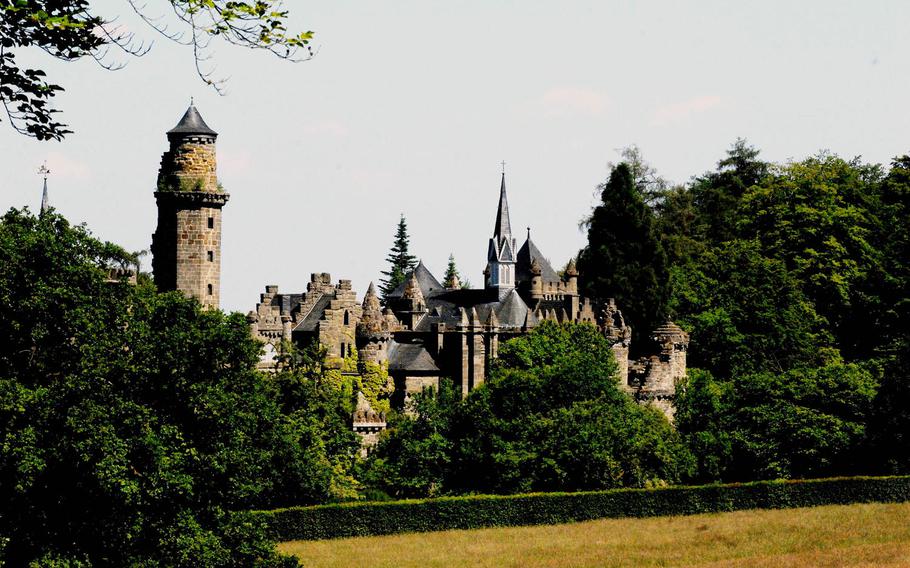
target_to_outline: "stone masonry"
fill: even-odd
[[[220,280],[222,209],[229,197],[221,189],[217,181],[215,145],[217,134],[205,124],[195,107],[191,106],[176,127],[168,132],[169,148],[162,156],[155,195],[158,206],[158,226],[152,238],[153,270],[156,285],[160,291],[178,290],[198,299],[204,306],[218,308],[220,301]]]

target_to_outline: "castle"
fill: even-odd
[[[651,333],[658,352],[633,361],[629,357],[631,330],[614,301],[596,307],[579,293],[578,272],[572,260],[560,276],[528,235],[520,248],[512,232],[505,177],[503,172],[492,235],[489,240],[483,289],[463,289],[455,282],[441,283],[421,262],[389,296],[384,310],[372,283],[360,302],[350,280],[333,281],[328,273],[313,273],[304,292],[280,293],[277,286],[267,285],[255,309],[247,317],[252,335],[265,343],[260,368],[273,369],[282,341],[305,347],[315,341],[324,347],[329,362],[354,357],[386,367],[394,383],[393,406],[403,407],[410,396],[428,387],[437,387],[442,377],[450,378],[463,395],[483,383],[501,342],[528,332],[542,321],[585,322],[598,326],[610,341],[619,366],[619,383],[638,400],[654,404],[672,418],[675,382],[685,375],[688,334],[670,321]],[[192,104],[175,128],[167,132],[169,148],[162,156],[157,185],[158,225],[152,241],[154,279],[159,290],[179,290],[198,299],[204,306],[219,307],[221,212],[229,198],[217,181],[215,143],[218,134],[208,127]],[[354,430],[371,439],[384,427],[385,421],[361,395],[353,420]]]

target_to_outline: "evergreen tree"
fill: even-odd
[[[592,211],[588,228],[588,245],[579,252],[578,267],[581,276],[584,293],[596,303],[602,303],[608,298],[615,298],[632,327],[635,338],[644,339],[650,331],[666,319],[669,294],[668,274],[666,255],[655,230],[655,223],[652,211],[645,203],[640,191],[635,185],[632,172],[627,164],[621,163],[614,168],[607,183],[601,186],[602,203]],[[643,341],[634,341],[633,345],[643,346]]]
[[[390,268],[382,273],[386,278],[381,281],[380,291],[383,303],[387,302],[387,297],[401,284],[416,265],[416,258],[409,253],[409,238],[406,220],[402,213],[397,228],[394,243],[387,258]]]
[[[454,255],[450,254],[443,284],[447,288],[462,288],[461,277],[456,266]]]

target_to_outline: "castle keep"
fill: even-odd
[[[317,341],[325,350],[328,364],[343,368],[345,359],[354,358],[385,367],[394,383],[392,405],[402,409],[410,396],[449,377],[464,396],[484,382],[501,342],[528,332],[544,320],[595,324],[610,342],[618,363],[620,385],[640,401],[654,404],[672,418],[675,383],[686,374],[687,333],[669,321],[650,334],[658,352],[635,360],[630,359],[631,330],[614,300],[596,307],[579,293],[579,274],[572,260],[560,276],[528,234],[520,247],[513,233],[503,172],[492,233],[488,243],[483,289],[464,289],[456,282],[441,283],[421,262],[389,296],[383,309],[372,283],[360,302],[350,280],[333,281],[328,273],[313,273],[303,292],[280,293],[277,286],[267,285],[255,308],[247,316],[251,334],[265,343],[259,368],[275,369],[282,341],[305,347]],[[221,188],[216,176],[215,132],[207,126],[192,104],[175,128],[168,132],[169,148],[162,158],[157,182],[158,225],[152,244],[154,277],[159,290],[180,290],[210,307],[219,306],[221,223],[221,212],[229,197]],[[386,418],[373,410],[361,393],[353,420],[353,428],[371,442],[384,427]]]
[[[156,285],[160,291],[178,290],[198,299],[204,306],[218,308],[220,301],[221,212],[229,197],[221,188],[217,180],[215,146],[216,132],[207,126],[195,107],[191,105],[177,125],[167,133],[169,148],[162,156],[155,195],[158,208],[158,225],[152,237],[153,271]]]

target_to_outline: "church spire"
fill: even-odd
[[[511,236],[511,231],[508,205],[506,193],[505,173],[504,170],[502,174],[500,196],[494,231],[494,237],[499,238],[507,237]]]
[[[48,175],[50,174],[50,170],[46,167],[46,163],[41,166],[38,172],[41,175],[43,175],[43,187],[41,204],[40,209],[40,214],[44,214],[50,207],[49,200],[47,182]]]

